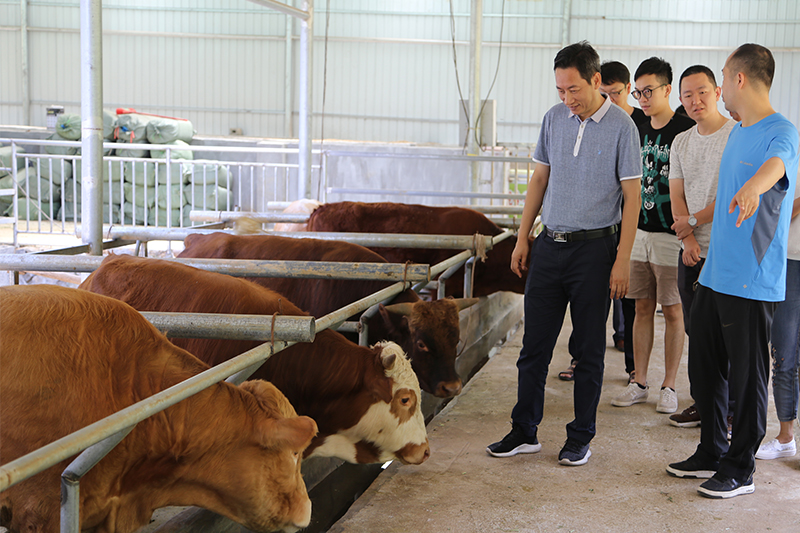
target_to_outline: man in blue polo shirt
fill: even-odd
[[[788,233],[798,169],[798,131],[790,122],[771,107],[769,96],[775,65],[771,51],[760,45],[744,44],[729,56],[723,69],[722,95],[727,109],[738,114],[743,120],[733,128],[722,156],[709,249],[691,311],[690,351],[695,355],[688,362],[693,395],[702,420],[700,445],[690,459],[667,466],[667,473],[679,477],[710,478],[697,489],[702,496],[713,498],[727,498],[754,492],[755,453],[766,432],[767,400],[770,356],[768,345],[774,310],[785,295]],[[736,405],[731,443],[727,444],[726,427],[728,392]]]
[[[640,206],[640,177],[642,172],[637,128],[629,115],[600,94],[601,77],[599,55],[586,41],[568,46],[557,53],[554,64],[556,86],[561,102],[545,114],[534,156],[537,164],[529,184],[517,244],[511,258],[511,270],[521,277],[524,270],[529,270],[525,293],[525,331],[518,366],[518,401],[512,412],[512,431],[500,441],[488,446],[487,453],[497,457],[538,452],[537,428],[543,417],[545,383],[553,351],[569,303],[574,333],[574,357],[578,363],[574,371],[574,420],[567,425],[567,440],[559,455],[559,463],[572,466],[585,464],[591,454],[589,444],[595,433],[596,412],[601,391],[606,341],[606,322],[611,299],[625,296],[629,286],[630,258]],[[527,239],[541,206],[544,229],[531,245]]]

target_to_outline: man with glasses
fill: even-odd
[[[636,127],[628,115],[600,94],[600,61],[596,51],[585,41],[565,47],[557,54],[554,63],[555,85],[561,101],[545,114],[534,156],[536,167],[529,183],[517,243],[511,259],[511,270],[519,276],[528,269],[525,296],[525,332],[518,362],[518,400],[512,411],[512,429],[502,440],[489,445],[486,452],[495,457],[508,457],[521,453],[535,453],[542,450],[537,438],[538,427],[543,417],[545,385],[552,354],[569,304],[575,339],[575,356],[578,362],[574,372],[574,420],[567,424],[567,439],[558,456],[559,464],[574,466],[586,464],[591,454],[589,446],[596,432],[596,413],[602,387],[606,338],[606,324],[610,301],[627,293],[630,268],[629,260],[640,203],[639,196],[641,167]],[[527,238],[541,207],[544,229],[531,245]]]
[[[607,61],[602,63],[601,68],[601,77],[602,81],[600,87],[601,93],[606,95],[617,105],[627,112],[637,126],[641,123],[650,120],[640,108],[635,108],[628,103],[628,98],[631,91],[630,74],[629,70],[623,63],[616,61]]]
[[[686,460],[668,465],[667,472],[676,477],[709,478],[697,488],[700,495],[711,498],[727,498],[754,492],[755,453],[766,432],[768,381],[770,370],[770,331],[777,303],[785,299],[788,235],[798,172],[798,132],[795,126],[772,108],[769,95],[775,68],[774,58],[767,48],[754,44],[743,44],[728,57],[723,70],[722,95],[726,109],[739,115],[742,121],[733,127],[722,156],[708,253],[695,296],[691,316],[689,373],[693,392],[702,421],[700,442],[694,454]],[[726,437],[726,413],[729,394],[735,404],[732,439],[729,446]]]
[[[612,402],[613,406],[626,407],[646,401],[648,396],[647,378],[649,361],[654,339],[654,319],[657,304],[661,304],[665,319],[665,373],[656,410],[662,413],[674,413],[678,406],[675,384],[684,342],[684,326],[677,278],[680,243],[671,227],[674,223],[671,210],[669,183],[670,147],[676,136],[692,127],[695,121],[672,112],[668,99],[671,92],[672,70],[670,64],[661,58],[651,57],[640,64],[635,74],[635,89],[632,94],[650,120],[639,125],[643,171],[641,192],[642,204],[631,260],[631,284],[628,298],[636,300],[636,313],[633,330],[633,340],[635,371],[634,380]]]

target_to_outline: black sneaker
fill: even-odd
[[[696,454],[684,461],[670,464],[666,468],[667,473],[675,477],[686,478],[701,478],[706,479],[711,478],[715,475],[719,465],[719,461],[707,461],[697,458]]]
[[[698,489],[698,493],[704,497],[716,499],[724,499],[746,494],[750,494],[754,492],[754,486],[752,474],[747,480],[742,482],[735,479],[717,473],[713,477],[702,484]]]
[[[563,465],[574,466],[582,465],[587,463],[591,453],[589,448],[589,444],[585,444],[573,438],[568,438],[559,454],[559,463]]]
[[[677,427],[686,428],[701,426],[701,420],[695,404],[693,404],[679,413],[674,414],[669,417],[670,424]]]
[[[521,427],[516,424],[512,424],[512,430],[500,441],[489,445],[486,449],[487,453],[496,457],[510,457],[520,453],[538,453],[541,449],[541,445],[538,441],[535,433],[531,438],[525,434]]]

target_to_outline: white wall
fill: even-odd
[[[527,0],[484,0],[482,97],[486,96],[501,52],[499,75],[490,97],[497,100],[499,142],[535,143],[541,116],[558,100],[553,86],[552,59],[563,43],[586,39],[596,46],[602,58],[624,61],[633,72],[640,61],[656,54],[672,62],[676,81],[684,67],[703,62],[718,73],[729,52],[743,42],[757,42],[772,48],[778,66],[772,94],[774,106],[796,124],[800,124],[800,100],[794,96],[800,73],[800,2],[789,0]],[[141,111],[190,118],[200,134],[223,135],[236,126],[252,137],[285,137],[284,117],[285,37],[287,17],[243,0],[103,0],[104,92],[107,108],[132,107]],[[326,85],[324,138],[450,144],[458,144],[458,93],[451,40],[449,2],[442,0],[316,0],[313,70],[314,138],[323,135],[322,102],[324,81]],[[28,61],[30,73],[31,125],[44,125],[46,105],[63,104],[69,112],[80,112],[79,8],[77,0],[28,0]],[[20,0],[0,0],[0,124],[26,124],[22,112]],[[465,98],[469,90],[469,0],[453,0],[459,81]],[[323,76],[327,8],[330,3],[326,80]],[[297,27],[292,45],[295,67],[292,76],[296,93]],[[503,3],[505,11],[502,49],[498,44]],[[296,136],[296,100],[293,96],[294,132]]]

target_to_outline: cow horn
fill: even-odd
[[[476,304],[479,302],[479,298],[461,298],[456,300],[458,307],[459,311],[463,310]]]
[[[403,316],[411,316],[414,303],[398,303],[384,306],[385,310],[392,313]]]

